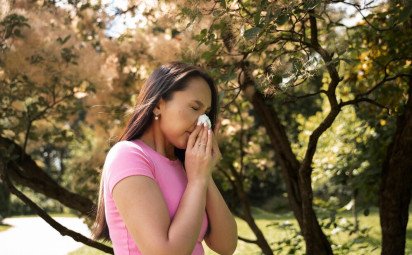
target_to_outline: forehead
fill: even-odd
[[[193,101],[197,100],[201,102],[206,106],[210,106],[211,100],[211,91],[209,86],[207,82],[202,78],[199,78],[195,77],[197,78],[192,78],[188,80],[186,89],[183,91],[179,91],[182,97],[189,101]]]

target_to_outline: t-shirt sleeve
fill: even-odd
[[[148,177],[155,180],[154,168],[150,160],[144,152],[143,152],[141,147],[129,141],[121,141],[114,145],[111,149],[107,155],[106,160],[104,166],[105,175],[108,189],[111,196],[114,186],[126,177],[139,175]]]

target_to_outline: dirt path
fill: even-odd
[[[3,222],[12,226],[11,228],[0,233],[0,255],[64,255],[81,247],[83,244],[75,241],[70,237],[62,236],[42,219],[38,217],[21,217],[17,218],[6,218]],[[68,228],[87,236],[91,234],[90,233],[86,225],[80,219],[72,217],[55,217],[54,219]]]

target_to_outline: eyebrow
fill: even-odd
[[[205,106],[204,105],[201,101],[197,100],[195,100],[193,101],[201,106]],[[209,110],[212,108],[210,107],[209,107],[205,110]]]

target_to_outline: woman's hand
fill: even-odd
[[[211,174],[214,165],[216,161],[212,154],[212,148],[214,148],[213,141],[213,132],[204,125],[198,125],[189,137],[185,155],[185,167],[188,179],[188,181],[201,180],[207,181]]]

